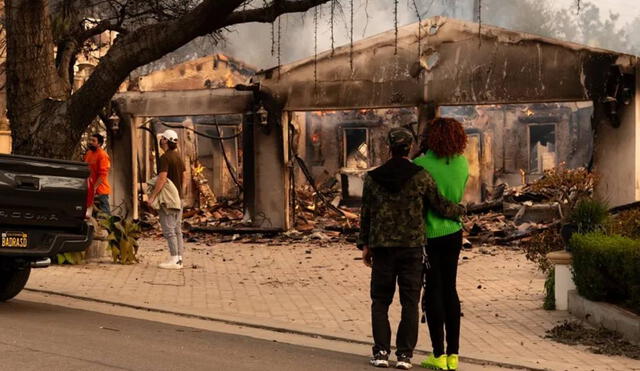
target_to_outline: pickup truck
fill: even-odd
[[[46,267],[51,258],[59,253],[84,251],[93,240],[93,227],[88,223],[87,206],[87,181],[89,170],[86,164],[79,162],[12,155],[0,155],[0,302],[11,299],[21,291],[27,283],[32,267]]]

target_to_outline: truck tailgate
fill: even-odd
[[[12,226],[26,226],[75,232],[85,228],[85,222],[88,169],[86,164],[79,162],[10,155],[0,155],[0,225],[3,230]]]

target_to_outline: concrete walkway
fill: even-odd
[[[142,240],[140,255],[142,262],[131,267],[104,263],[79,266],[55,266],[33,272],[27,288],[159,310],[180,313],[266,328],[280,329],[362,342],[371,342],[368,287],[370,270],[361,263],[359,251],[351,245],[327,244],[322,247],[309,244],[286,245],[230,243],[211,245],[189,243],[185,261],[185,269],[178,271],[161,270],[156,267],[166,256],[164,241],[160,239]],[[533,369],[566,370],[640,370],[640,361],[591,353],[582,348],[563,345],[544,338],[545,331],[571,317],[565,312],[545,311],[541,309],[544,278],[519,252],[496,248],[462,253],[459,271],[459,289],[464,315],[462,323],[461,356],[523,366]],[[430,349],[426,325],[422,324],[418,348],[424,352]],[[399,310],[396,296],[391,319],[397,322]]]

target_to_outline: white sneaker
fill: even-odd
[[[376,353],[370,360],[370,364],[375,367],[382,368],[387,368],[389,367],[388,354],[386,351],[381,350]]]
[[[396,368],[399,369],[408,370],[412,368],[411,357],[408,356],[404,354],[398,354],[397,357]]]
[[[172,256],[168,262],[159,264],[158,267],[164,269],[172,269],[177,270],[182,269],[182,260],[177,256]]]

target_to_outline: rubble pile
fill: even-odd
[[[183,228],[186,232],[185,237],[188,241],[212,244],[223,242],[236,242],[278,244],[284,244],[292,242],[355,242],[359,228],[359,209],[351,209],[339,206],[341,200],[339,186],[334,182],[330,182],[321,186],[322,192],[318,194],[311,186],[304,186],[296,188],[295,207],[295,218],[296,222],[294,228],[284,233],[266,228],[252,228],[250,221],[243,220],[242,200],[219,201],[210,206],[190,209],[186,209],[183,214]],[[161,236],[160,226],[158,222],[158,217],[151,212],[144,212],[140,223],[146,231],[145,235],[149,237],[157,237]]]
[[[495,245],[516,245],[529,240],[539,232],[559,227],[564,217],[580,198],[592,196],[597,178],[584,168],[568,169],[561,166],[547,171],[536,181],[519,187],[509,187],[505,184],[496,186],[490,199],[482,203],[468,205],[463,221],[466,239],[465,246],[490,244]],[[355,243],[359,229],[359,208],[348,208],[341,205],[341,191],[338,181],[330,180],[316,188],[306,185],[296,188],[293,212],[295,223],[294,228],[284,233],[266,228],[258,229],[250,227],[250,221],[243,220],[242,200],[222,201],[201,208],[184,210],[183,221],[189,239],[209,243],[236,241],[252,243],[283,244],[294,242],[344,242]],[[147,229],[155,229],[155,234],[160,235],[157,217],[150,213],[144,213],[140,224]]]
[[[285,233],[288,237],[296,239],[309,239],[307,238],[325,240],[329,239],[336,240],[342,237],[348,241],[355,242],[356,234],[359,230],[359,210],[340,207],[341,196],[335,182],[331,182],[320,187],[319,192],[316,192],[311,186],[305,186],[299,187],[296,191],[296,196],[295,217],[296,223],[294,232]]]
[[[496,244],[507,245],[521,241],[526,241],[532,236],[537,233],[559,225],[566,214],[580,198],[591,196],[597,179],[592,173],[583,168],[571,170],[561,166],[544,172],[543,177],[533,183],[522,186],[510,188],[503,184],[495,187],[491,200],[480,204],[472,204],[468,206],[468,212],[464,220],[467,237],[472,243],[481,244]]]
[[[187,229],[191,229],[197,226],[212,226],[221,227],[225,226],[230,227],[239,223],[243,218],[242,202],[238,200],[230,200],[232,201],[218,202],[209,207],[190,209],[184,211],[183,218],[183,224]]]

